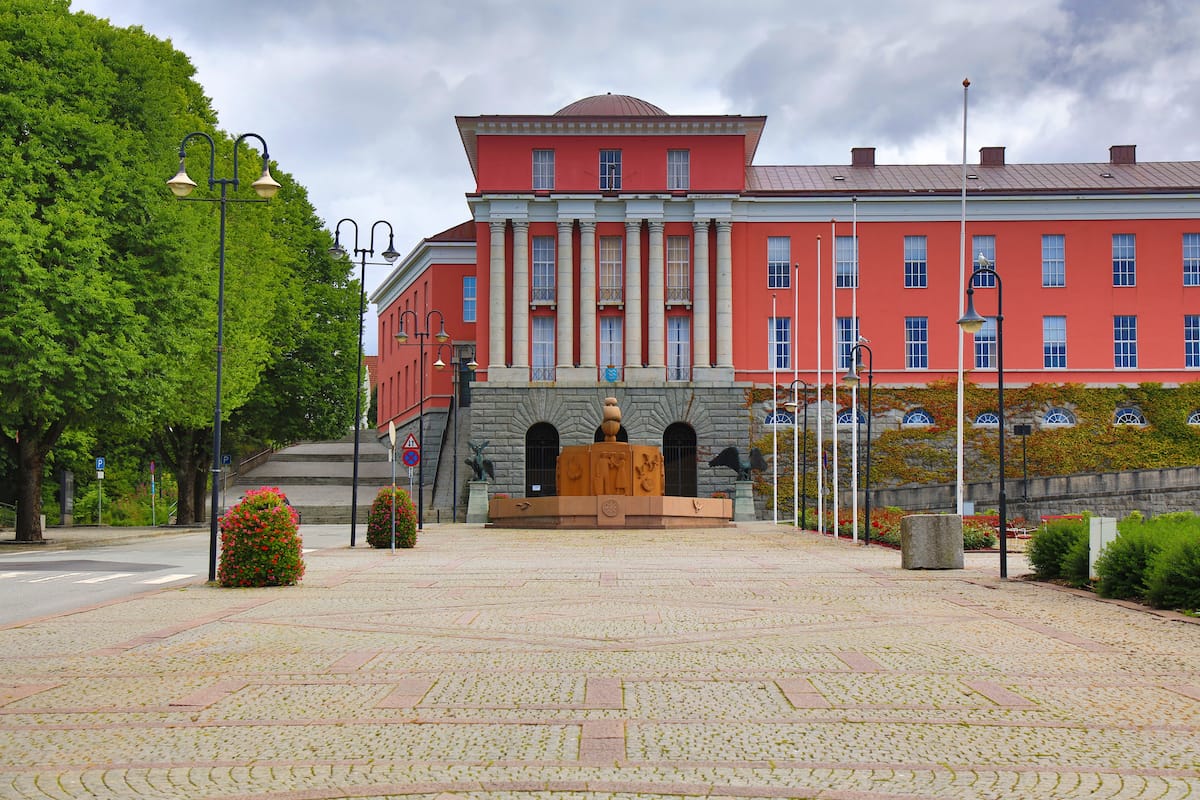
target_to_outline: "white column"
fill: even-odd
[[[513,220],[514,235],[513,296],[512,364],[514,368],[529,369],[529,306],[530,302],[529,273],[530,268],[529,255],[528,224],[527,220]]]
[[[581,366],[595,371],[597,364],[597,314],[596,293],[597,287],[595,222],[580,220],[581,238],[580,273],[580,321],[579,326]]]
[[[717,221],[716,315],[717,337],[717,367],[733,369],[732,347],[733,333],[732,292],[732,256],[731,243],[732,221]]]
[[[507,365],[506,326],[505,236],[507,220],[493,220],[489,222],[490,232],[489,311],[489,352],[488,357],[489,367],[502,368]]]
[[[557,369],[574,367],[574,319],[573,308],[574,298],[572,234],[574,225],[572,220],[559,220],[557,227],[558,238],[557,249],[557,302],[556,306],[557,362]]]
[[[625,369],[638,369],[643,365],[642,352],[641,327],[642,311],[640,238],[641,220],[626,220],[626,250],[624,307]]]
[[[711,366],[710,345],[710,312],[709,273],[709,220],[698,220],[693,222],[694,234],[693,281],[693,303],[692,310],[694,334],[693,339],[693,366],[705,368]]]
[[[648,344],[648,365],[658,370],[665,370],[665,272],[664,249],[664,224],[660,221],[649,221],[647,298]]]

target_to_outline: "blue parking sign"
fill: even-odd
[[[95,460],[95,470],[100,471],[105,469],[105,457],[97,457]]]

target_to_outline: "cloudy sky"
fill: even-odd
[[[579,98],[607,92],[637,96],[673,113],[767,115],[756,164],[847,164],[852,146],[875,146],[879,163],[960,163],[962,148],[962,79],[971,78],[967,147],[973,161],[981,146],[1006,145],[1008,162],[1106,161],[1111,144],[1137,144],[1139,160],[1200,160],[1200,4],[1192,0],[894,0],[403,0],[73,0],[72,7],[170,40],[190,57],[226,131],[261,133],[279,165],[307,187],[318,213],[330,227],[349,216],[365,228],[380,218],[395,225],[398,251],[469,218],[463,195],[475,187],[454,122],[454,115],[549,114]],[[367,287],[378,285],[387,268],[368,266]]]

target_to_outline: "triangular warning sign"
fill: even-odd
[[[402,444],[402,448],[409,449],[415,449],[419,447],[416,437],[411,433],[409,433]]]

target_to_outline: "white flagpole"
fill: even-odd
[[[776,302],[776,294],[772,293],[772,300],[771,341],[772,345],[770,355],[772,367],[772,392],[771,417],[773,455],[772,462],[773,490],[773,523],[778,525],[778,446],[777,393],[778,381],[777,377],[778,361],[778,332]]]
[[[833,444],[832,465],[832,491],[833,513],[832,525],[835,539],[839,537],[839,473],[837,383],[838,357],[837,318],[836,299],[837,281],[836,218],[831,223],[831,238],[833,242],[831,261],[831,345],[832,351],[831,374],[831,395],[833,407],[833,423],[832,440]]]
[[[964,345],[965,333],[960,327],[957,334],[956,454],[956,513],[961,517],[964,511]],[[958,294],[958,318],[962,318],[964,310],[966,283],[966,208],[967,186],[967,120],[969,79],[963,78],[963,125],[960,215],[959,289]]]
[[[853,410],[852,445],[852,540],[857,544],[859,537],[859,499],[858,495],[859,477],[859,443],[857,417],[858,413],[858,387],[856,383],[851,390],[851,406]],[[857,225],[857,200],[855,196],[852,200],[852,239],[854,266],[854,281],[852,291],[852,303],[851,328],[854,340],[852,346],[858,342],[857,288],[861,277],[858,254]]]
[[[816,377],[817,399],[816,434],[816,464],[818,491],[818,504],[817,508],[818,524],[817,529],[819,533],[824,533],[824,505],[825,495],[824,478],[823,419],[822,356],[821,315],[822,311],[821,248],[821,236],[817,235],[816,240],[816,289],[815,293],[816,305],[815,323],[816,327]]]
[[[799,384],[798,373],[798,360],[799,356],[798,337],[799,320],[798,311],[799,281],[799,263],[795,262],[793,273],[793,282],[792,286],[794,299],[793,318],[791,325],[793,377],[791,389],[793,401],[797,397],[796,392]],[[798,521],[799,506],[798,461],[799,456],[798,437],[798,432],[800,425],[797,414],[802,413],[807,414],[806,404],[802,409],[801,403],[796,402],[796,412],[792,416],[793,438],[793,456],[792,460],[793,486],[793,528],[799,528],[803,521]],[[807,394],[804,401],[807,402]]]

